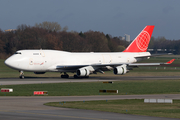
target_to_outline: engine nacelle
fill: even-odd
[[[78,69],[76,74],[78,75],[76,76],[82,76],[80,77],[89,76],[90,72],[87,68],[80,68],[82,69]]]
[[[34,74],[45,74],[45,72],[34,72]]]
[[[115,68],[114,69],[114,74],[118,75],[122,75],[127,73],[127,69],[126,65],[123,65],[119,66]]]

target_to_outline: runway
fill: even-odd
[[[33,84],[50,83],[60,83],[77,82],[90,82],[107,81],[114,81],[131,80],[166,80],[173,79],[180,80],[180,76],[142,76],[144,77],[140,76],[129,76],[131,77],[127,76],[117,76],[119,77],[115,76],[111,77],[107,76],[103,77],[105,76],[102,76],[98,77],[94,77],[79,79],[75,79],[71,77],[72,78],[67,79],[56,77],[26,77],[25,79],[13,78],[0,78],[0,85],[8,85],[25,84]]]
[[[174,120],[176,119],[166,118],[152,117],[144,116],[132,115],[115,113],[86,110],[75,109],[65,108],[52,107],[43,105],[44,103],[51,102],[72,101],[80,101],[101,100],[105,100],[126,99],[136,99],[153,98],[157,98],[161,99],[165,98],[174,99],[180,99],[180,94],[165,94],[163,95],[107,95],[99,96],[101,95],[95,96],[29,96],[31,97],[21,96],[17,97],[17,96],[12,97],[4,96],[0,96],[0,119],[12,119],[10,120],[32,119],[36,120],[37,119],[42,119],[47,120],[52,119],[56,119],[71,120],[69,119],[77,120],[81,119],[84,120],[88,119],[89,120],[118,120],[116,119],[123,120],[133,120],[131,119],[145,120],[143,119],[152,120],[150,119],[158,120],[162,119],[167,120]],[[5,85],[16,84],[20,84],[49,83],[53,83],[74,82],[85,82],[106,81],[110,81],[131,80],[151,80],[156,79],[160,80],[165,79],[179,79],[179,77],[163,77],[159,76],[161,77],[130,77],[108,78],[104,77],[96,78],[96,77],[88,79],[71,79],[49,78],[37,78],[17,79],[12,78],[8,79],[0,79],[0,84]]]

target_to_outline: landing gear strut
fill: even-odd
[[[62,74],[61,77],[62,78],[69,78],[69,76],[65,71],[63,76]]]
[[[20,79],[24,79],[24,75],[23,71],[19,71],[20,73],[19,79],[20,77]]]

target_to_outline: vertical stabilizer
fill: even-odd
[[[154,25],[149,25],[145,27],[140,33],[132,42],[123,52],[146,52],[150,41],[151,37],[154,27]]]

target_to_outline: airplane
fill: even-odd
[[[165,63],[135,63],[137,62],[145,59],[149,59],[152,55],[148,52],[146,52],[147,50],[154,27],[154,25],[147,25],[131,43],[123,52],[71,52],[55,50],[20,50],[16,51],[14,55],[11,56],[5,60],[5,65],[20,72],[20,74],[19,78],[24,78],[24,72],[22,71],[28,71],[33,72],[36,74],[43,74],[46,72],[58,72],[65,73],[61,75],[61,78],[69,78],[69,75],[66,73],[69,72],[75,73],[74,78],[80,78],[84,77],[88,78],[90,74],[95,74],[98,72],[103,73],[108,70],[108,71],[113,70],[114,74],[117,75],[121,75],[126,74],[130,70],[135,67],[142,66],[151,66],[156,65],[154,66],[165,64],[170,64],[176,59],[173,59]]]

